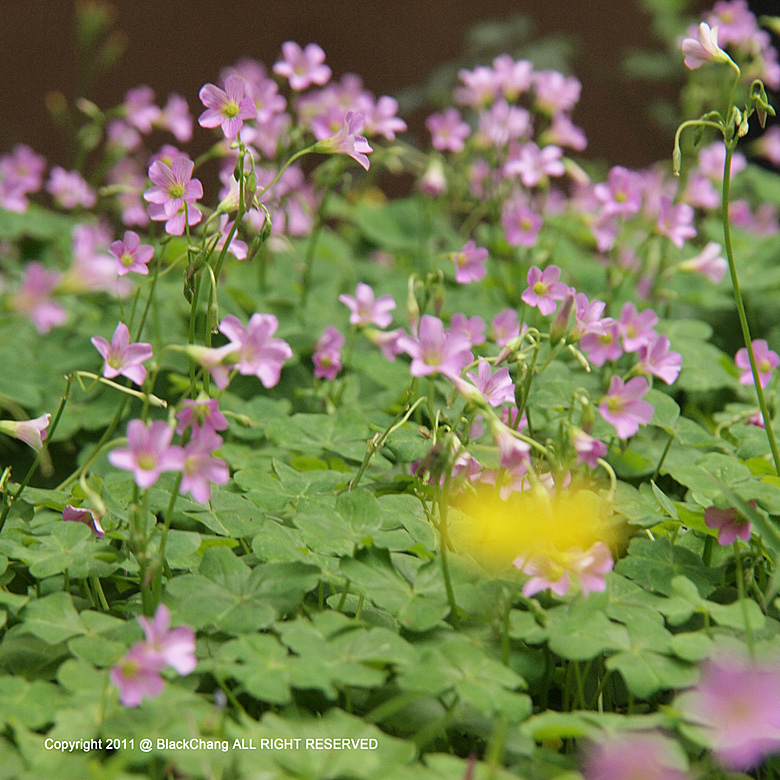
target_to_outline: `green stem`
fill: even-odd
[[[449,568],[448,551],[449,544],[448,523],[448,509],[446,497],[447,493],[447,481],[445,481],[445,485],[438,498],[439,510],[439,523],[442,571],[453,624],[456,628],[459,624],[459,614],[457,606]]]
[[[749,616],[746,598],[743,566],[739,542],[735,540],[734,547],[738,596],[742,608],[745,627],[746,640],[751,658],[755,658],[754,638]]]
[[[773,459],[776,473],[780,476],[780,456],[765,397],[752,344],[752,340],[742,297],[733,252],[729,216],[730,177],[731,160],[736,143],[736,139],[727,143],[724,167],[722,198],[722,208],[724,239],[732,285],[744,342],[748,355],[752,374],[766,433]]]

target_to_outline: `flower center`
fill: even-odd
[[[147,453],[148,454],[143,454],[138,457],[136,462],[137,462],[138,467],[146,471],[150,471],[154,469],[157,464],[157,460],[153,454]]]
[[[772,369],[771,363],[766,359],[759,359],[757,363],[759,374],[766,374],[771,373]]]
[[[237,116],[239,112],[239,105],[233,101],[229,101],[223,108],[223,113],[225,117],[229,118],[233,118]]]
[[[544,282],[539,281],[533,285],[533,290],[536,295],[540,297],[546,295],[548,291],[547,286]]]
[[[133,254],[127,251],[121,255],[120,261],[124,267],[128,267],[132,266],[135,262]]]
[[[175,182],[170,185],[168,189],[168,194],[171,199],[177,199],[183,197],[185,192],[185,186],[178,182]]]

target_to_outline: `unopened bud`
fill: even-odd
[[[420,316],[420,311],[415,292],[415,287],[416,279],[414,275],[409,277],[408,284],[408,289],[406,303],[406,313],[411,327],[416,329]]]
[[[554,346],[562,339],[566,332],[570,315],[573,307],[575,291],[571,287],[566,298],[555,318],[550,329],[550,343]]]

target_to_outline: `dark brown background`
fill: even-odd
[[[143,82],[153,86],[161,103],[172,90],[185,95],[195,116],[201,108],[196,96],[203,83],[217,79],[220,68],[243,56],[252,56],[270,65],[278,58],[282,41],[319,42],[337,76],[349,70],[361,74],[367,87],[377,94],[392,94],[419,82],[437,66],[463,54],[465,33],[478,21],[509,18],[520,13],[535,17],[538,36],[566,33],[577,39],[579,52],[573,69],[584,84],[583,98],[574,118],[588,133],[590,154],[616,163],[643,165],[669,153],[671,139],[643,120],[643,105],[648,91],[621,79],[619,60],[627,47],[647,44],[650,23],[632,0],[389,0],[382,3],[369,0],[297,0],[283,3],[276,0],[115,0],[119,28],[126,33],[128,45],[122,64],[98,83],[94,98],[103,108],[120,103],[126,90]],[[52,126],[43,102],[47,91],[59,90],[72,99],[75,87],[75,56],[73,46],[73,0],[0,0],[2,11],[0,22],[0,152],[23,140],[55,161],[62,161],[66,149]]]

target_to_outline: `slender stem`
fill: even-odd
[[[739,542],[735,541],[734,546],[737,586],[739,600],[742,607],[745,628],[746,640],[751,658],[755,657],[754,639],[747,606],[746,598],[743,566]]]
[[[752,344],[752,340],[742,297],[733,252],[729,216],[730,176],[731,160],[736,143],[735,139],[726,144],[726,153],[724,167],[722,197],[722,208],[724,239],[732,285],[744,342],[746,347],[763,422],[773,459],[776,473],[780,476],[780,456],[765,397]]]
[[[440,542],[441,548],[440,552],[441,556],[442,571],[453,624],[457,627],[459,623],[459,614],[457,606],[449,568],[448,551],[449,542],[448,525],[448,515],[447,496],[448,480],[445,480],[445,484],[438,497]]]

